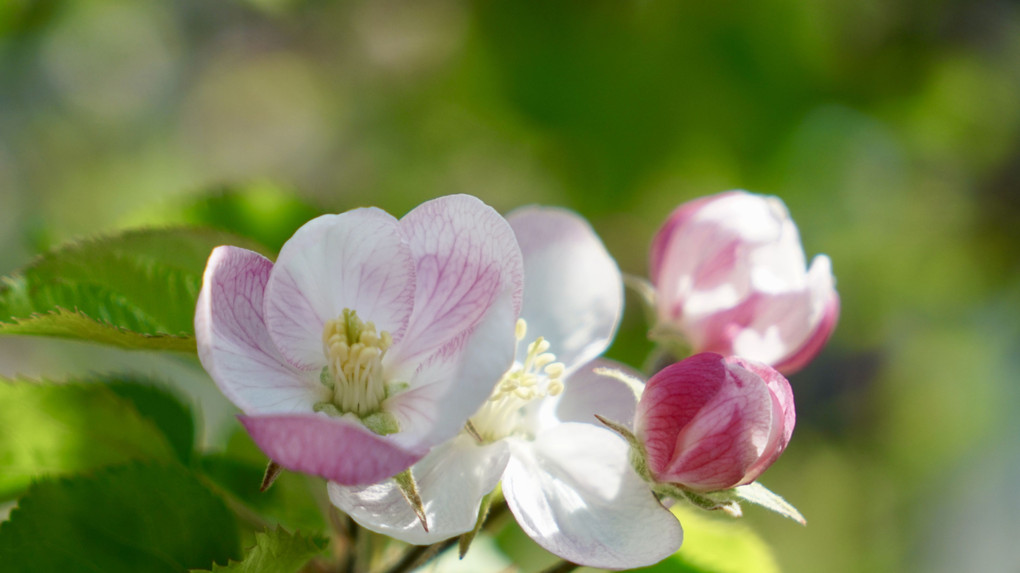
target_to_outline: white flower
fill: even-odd
[[[622,282],[618,268],[588,224],[574,213],[559,209],[525,208],[508,216],[524,255],[525,273],[524,305],[516,333],[519,344],[515,365],[505,374],[488,402],[470,419],[470,429],[441,445],[413,467],[430,530],[426,532],[392,480],[362,488],[329,484],[330,500],[365,527],[414,544],[429,544],[473,529],[481,501],[501,481],[506,502],[524,531],[547,550],[572,562],[596,567],[629,568],[652,564],[673,553],[682,543],[682,530],[676,518],[662,506],[629,464],[627,443],[597,422],[594,413],[616,420],[633,420],[636,399],[631,389],[614,379],[593,373],[599,362],[591,362],[609,346],[622,313]]]

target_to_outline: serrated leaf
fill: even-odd
[[[305,537],[298,533],[292,534],[278,527],[269,532],[256,532],[256,544],[247,551],[243,559],[237,562],[232,562],[225,566],[212,566],[211,573],[293,573],[299,570],[314,557],[323,552],[327,544],[327,539],[317,536]],[[197,573],[204,573],[210,570],[193,570]]]
[[[0,548],[4,571],[13,573],[43,571],[77,571],[177,573],[191,568],[206,567],[215,562],[224,563],[239,556],[238,530],[234,518],[222,501],[182,467],[132,465],[96,471],[93,475],[59,479],[47,479],[34,483],[19,501],[9,520],[0,525]]]
[[[271,488],[264,492],[260,490],[266,467],[266,458],[243,429],[238,429],[232,436],[224,452],[205,454],[198,460],[199,466],[206,477],[238,501],[273,523],[279,523],[288,528],[307,531],[322,531],[327,527],[322,510],[313,494],[313,490],[325,491],[325,482],[318,478],[294,472],[282,472]]]
[[[21,271],[0,281],[0,334],[42,335],[89,340],[129,348],[193,351],[195,347],[193,336],[194,309],[206,261],[213,248],[224,243],[258,249],[251,242],[231,234],[208,229],[172,228],[128,231],[122,234],[65,245],[43,255]]]
[[[46,475],[73,473],[136,460],[174,461],[175,454],[165,435],[152,420],[141,415],[132,403],[101,384],[70,383],[66,384],[41,383],[0,379],[0,427],[3,433],[0,442],[0,499],[10,499],[25,489],[34,478]]]
[[[684,526],[684,543],[679,551],[656,565],[633,570],[644,573],[779,573],[779,568],[768,545],[748,527],[730,518],[713,518],[698,509],[678,507],[673,510]]]
[[[169,387],[142,376],[130,374],[105,375],[94,380],[102,384],[120,397],[131,402],[142,416],[150,420],[160,429],[181,462],[188,464],[194,451],[195,441],[195,418],[191,408]]]
[[[802,514],[792,505],[780,496],[772,492],[758,482],[751,482],[753,483],[734,488],[733,492],[738,499],[756,504],[797,522],[806,525],[806,520]]]

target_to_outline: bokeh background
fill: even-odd
[[[736,187],[779,196],[793,212],[807,252],[831,256],[843,303],[842,319],[829,346],[811,367],[792,377],[800,420],[788,452],[761,480],[803,510],[808,528],[750,508],[746,522],[769,544],[784,572],[939,572],[1020,570],[1020,379],[1020,20],[1020,5],[1005,0],[676,2],[663,0],[519,1],[131,0],[17,0],[0,3],[0,268],[5,275],[62,241],[128,227],[183,222],[214,224],[248,232],[275,248],[306,218],[372,203],[399,215],[429,197],[456,192],[473,193],[502,211],[530,203],[566,205],[589,218],[625,271],[645,275],[649,240],[670,209],[687,199]],[[176,359],[45,339],[0,338],[0,375],[54,376],[131,367],[180,382],[206,414],[205,440],[215,445],[224,405],[209,381]],[[638,365],[649,348],[638,301],[628,298],[629,314],[610,355]]]

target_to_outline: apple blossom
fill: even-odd
[[[839,297],[835,290],[830,261],[824,254],[816,256],[808,270],[797,230],[781,199],[737,191],[730,191],[684,203],[674,211],[656,235],[651,249],[650,274],[654,287],[657,322],[651,337],[672,346],[682,340],[694,352],[717,352],[724,355],[736,355],[760,361],[789,374],[803,367],[821,350],[834,328],[839,314]]]
[[[519,343],[514,366],[506,372],[487,402],[472,416],[463,433],[435,449],[411,469],[418,484],[429,529],[424,529],[392,480],[361,488],[329,484],[331,501],[367,528],[415,544],[430,544],[474,529],[484,498],[501,482],[505,500],[523,530],[545,549],[572,562],[596,567],[625,568],[654,564],[674,552],[682,543],[682,530],[676,518],[665,509],[630,465],[628,444],[596,421],[595,414],[631,420],[637,402],[633,391],[618,380],[594,373],[603,362],[595,359],[610,345],[622,312],[622,279],[618,268],[588,224],[570,211],[535,207],[522,209],[508,216],[523,252],[525,269],[524,307],[514,335]]]
[[[364,208],[316,218],[301,227],[284,245],[275,263],[256,253],[232,246],[217,247],[209,259],[194,321],[200,360],[223,393],[244,412],[240,419],[258,446],[278,465],[346,484],[370,483],[402,473],[435,445],[452,438],[485,400],[514,357],[513,327],[522,303],[522,258],[511,228],[499,214],[473,196],[446,196],[421,204],[399,220],[376,208]]]
[[[777,459],[789,442],[795,423],[793,395],[788,381],[777,371],[766,365],[735,357],[725,357],[712,353],[701,353],[671,365],[649,378],[638,403],[634,423],[634,434],[640,450],[639,471],[657,483],[672,484],[693,492],[713,492],[751,483]]]

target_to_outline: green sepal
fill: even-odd
[[[428,532],[428,526],[427,519],[422,501],[414,477],[410,468],[392,477],[405,499],[409,504],[421,523],[425,531]]]

